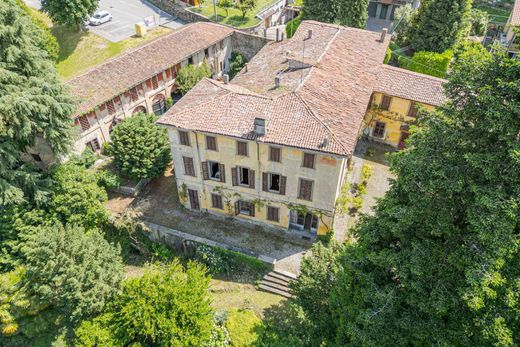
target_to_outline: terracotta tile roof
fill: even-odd
[[[76,111],[76,115],[87,112],[138,84],[150,78],[156,74],[182,61],[188,56],[216,43],[233,33],[232,28],[212,23],[199,22],[189,24],[178,30],[163,36],[107,61],[93,68],[81,75],[67,81],[72,93],[78,100],[79,104]]]
[[[251,92],[243,88],[207,79],[204,79],[191,90],[164,116],[158,122],[159,124],[198,131],[224,135],[266,143],[271,143],[343,155],[345,150],[342,144],[328,128],[317,118],[296,93],[288,93],[274,97],[268,97]],[[258,137],[254,132],[254,120],[257,116],[266,120],[267,126],[266,134]]]
[[[389,36],[384,43],[379,41],[380,34],[367,31],[311,21],[303,21],[293,39],[268,44],[262,49],[232,82],[224,87],[237,86],[244,90],[232,91],[205,104],[186,109],[193,98],[191,90],[185,97],[189,99],[183,104],[174,106],[159,120],[160,124],[245,138],[252,138],[253,121],[256,116],[268,118],[268,132],[259,141],[304,148],[346,156],[351,154],[356,144],[359,130],[389,42]],[[201,93],[201,89],[208,89],[207,94],[212,94],[206,82],[194,89],[194,93]],[[281,87],[274,88],[275,75],[281,79]]]
[[[512,11],[510,21],[509,23],[514,26],[520,26],[520,0],[516,0]]]
[[[382,65],[374,90],[376,92],[380,92],[385,94],[419,102],[435,106],[438,106],[445,102],[447,99],[444,93],[443,85],[446,80],[387,65]]]

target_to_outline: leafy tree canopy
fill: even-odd
[[[248,12],[252,11],[256,6],[257,4],[257,0],[238,0],[235,6],[241,13],[242,15],[242,19],[243,17],[244,19]]]
[[[114,157],[114,164],[121,170],[123,174],[131,178],[139,179],[155,177],[163,173],[166,167],[171,160],[169,142],[165,129],[159,127],[156,123],[157,117],[154,115],[138,114],[126,119],[115,127],[111,135],[112,142],[110,148],[111,153]]]
[[[297,30],[301,22],[303,16],[299,15],[298,16],[291,20],[286,23],[286,28],[285,26],[286,32],[287,39],[288,38],[292,38],[294,34]]]
[[[242,69],[246,63],[247,61],[244,55],[240,52],[233,51],[231,55],[231,62],[229,68],[229,76],[231,79],[237,75]]]
[[[469,33],[470,25],[470,20],[471,0],[429,0],[421,5],[411,27],[409,36],[413,48],[417,51],[426,51],[442,53],[446,50],[451,48]]]
[[[52,305],[68,319],[74,321],[82,317],[100,312],[106,304],[119,289],[122,278],[122,261],[118,249],[109,244],[98,231],[93,230],[88,233],[82,228],[74,226],[63,227],[60,223],[49,227],[40,227],[28,234],[22,248],[28,283],[34,293],[38,295],[40,301]]]
[[[88,20],[91,15],[95,12],[98,6],[99,0],[42,0],[41,5],[43,11],[49,14],[54,23],[68,25],[73,25],[79,27]]]
[[[217,3],[217,7],[224,9],[226,13],[226,18],[228,15],[229,9],[234,7],[234,4],[232,0],[219,0]]]
[[[411,136],[408,149],[392,156],[392,169],[397,177],[389,192],[379,203],[374,216],[365,218],[355,231],[359,238],[358,243],[347,248],[341,258],[341,267],[331,302],[338,324],[336,343],[355,345],[424,345],[509,346],[518,345],[520,276],[520,142],[520,61],[509,59],[500,53],[485,59],[468,59],[467,55],[457,55],[447,88],[449,103],[421,120],[421,126]]]
[[[46,199],[45,187],[48,183],[38,170],[27,164],[22,164],[21,159],[28,147],[33,146],[37,139],[43,139],[53,152],[58,155],[67,152],[72,138],[70,114],[74,112],[74,105],[57,75],[49,55],[42,47],[42,30],[37,27],[26,13],[17,5],[15,0],[5,0],[0,3],[0,158],[0,207],[34,200],[41,202]]]
[[[176,78],[176,83],[180,92],[183,94],[185,94],[197,84],[201,80],[205,77],[208,78],[212,77],[212,72],[206,60],[199,66],[195,66],[192,64],[186,66],[180,69]]]
[[[132,342],[136,343],[150,343],[160,346],[200,346],[209,341],[213,323],[213,315],[208,294],[209,279],[206,275],[204,267],[195,262],[189,262],[185,271],[180,263],[175,261],[170,264],[152,266],[141,278],[129,279],[124,282],[122,292],[107,308],[103,315],[91,321],[83,322],[76,332],[78,346],[93,346],[92,341],[99,342],[109,341],[116,346],[125,346]]]
[[[421,73],[441,78],[445,78],[447,74],[450,63],[453,56],[453,50],[447,50],[446,52],[440,53],[420,51],[415,53],[412,58],[401,54],[398,58],[399,67]]]
[[[303,0],[302,11],[303,19],[309,19],[329,23],[339,23],[347,26],[359,28],[364,28],[368,17],[368,0],[325,0],[321,1],[307,0]]]

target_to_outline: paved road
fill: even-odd
[[[121,41],[135,34],[135,23],[143,21],[144,17],[154,16],[156,24],[166,26],[175,29],[185,24],[150,4],[144,0],[100,0],[98,10],[107,10],[113,15],[113,21],[94,27],[88,26],[89,30],[113,42]],[[40,8],[40,0],[24,0],[28,5],[35,8]]]

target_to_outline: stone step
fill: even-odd
[[[288,287],[289,281],[287,281],[284,277],[284,279],[270,275],[271,274],[267,274],[263,276],[263,281],[269,282],[273,282],[279,284],[283,286]]]
[[[298,276],[290,272],[279,269],[275,269],[269,274],[273,274],[273,273],[278,275],[283,276],[289,279],[289,281],[292,280],[296,280]]]
[[[287,298],[291,298],[292,296],[291,294],[286,292],[286,291],[275,288],[268,285],[263,284],[263,282],[262,281],[259,285],[259,288],[265,291],[283,296]]]
[[[278,290],[283,291],[289,294],[290,293],[290,289],[285,285],[282,285],[278,283],[269,281],[267,280],[263,280],[259,283],[261,284]]]
[[[287,285],[291,280],[292,282],[292,279],[276,273],[272,271],[270,272],[263,277],[268,276],[269,276],[278,280],[285,282]]]

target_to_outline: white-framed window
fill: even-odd
[[[218,162],[210,161],[206,162],[208,163],[208,166],[209,178],[213,180],[220,181],[221,179],[220,165]]]
[[[280,186],[281,176],[280,174],[270,173],[268,175],[269,180],[268,181],[268,190],[271,192],[280,193]]]
[[[239,185],[246,186],[250,186],[250,171],[248,168],[242,167],[238,167],[238,181]]]

